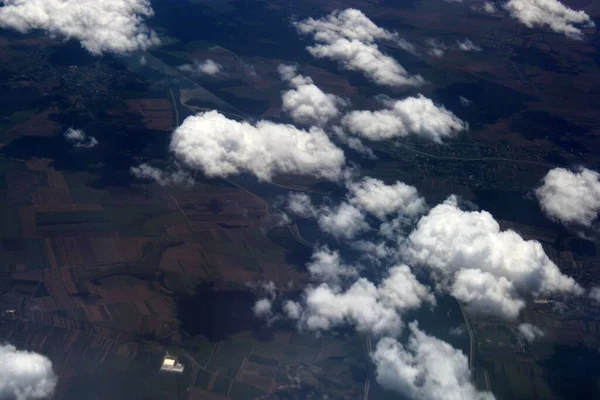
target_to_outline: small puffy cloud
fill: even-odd
[[[428,39],[426,43],[428,47],[428,54],[429,54],[436,57],[442,57],[447,49],[447,46],[443,43],[435,39]]]
[[[79,148],[83,148],[87,149],[95,147],[98,143],[97,139],[93,136],[89,136],[83,131],[78,129],[70,128],[63,134],[66,140],[73,144],[74,147]]]
[[[361,252],[363,257],[365,257],[376,264],[380,264],[384,260],[395,260],[399,259],[397,249],[393,247],[382,241],[377,243],[366,240],[358,240],[351,243],[352,248]]]
[[[470,100],[467,98],[463,96],[459,96],[459,100],[462,106],[464,107],[468,107],[472,104],[472,100]]]
[[[318,209],[313,205],[311,200],[309,196],[304,193],[298,192],[296,193],[290,193],[288,197],[287,206],[289,211],[304,218],[307,218],[311,217],[316,218],[318,215]]]
[[[496,316],[508,319],[515,319],[529,298],[555,294],[581,295],[583,290],[573,279],[562,274],[556,265],[548,258],[539,242],[531,240],[526,241],[513,231],[501,231],[499,225],[488,212],[464,211],[458,207],[456,198],[452,196],[445,202],[435,207],[425,216],[420,219],[415,230],[409,235],[403,250],[406,258],[411,262],[429,269],[438,282],[438,289],[448,292],[460,301],[465,302],[468,310],[475,314]]]
[[[14,346],[8,344],[0,345],[0,398],[7,399],[25,400],[50,398],[54,391],[57,382],[57,378],[53,371],[52,362],[46,357],[37,353],[17,350]]]
[[[254,305],[253,308],[254,315],[260,318],[267,318],[271,316],[272,314],[272,303],[270,299],[266,298],[262,298],[262,299],[257,300]]]
[[[600,287],[595,287],[591,289],[589,293],[589,297],[593,299],[598,302],[600,302]]]
[[[352,136],[348,135],[341,127],[337,126],[332,126],[331,132],[339,141],[346,145],[351,149],[359,153],[364,157],[370,159],[377,159],[372,149],[365,145],[359,138]]]
[[[527,323],[523,323],[518,326],[518,332],[523,338],[529,342],[533,342],[536,338],[543,337],[545,333],[541,329],[534,325]]]
[[[482,51],[482,48],[474,44],[471,40],[467,38],[462,41],[457,41],[457,45],[460,50],[463,51]]]
[[[358,207],[383,220],[389,215],[399,213],[413,217],[421,214],[427,210],[427,206],[424,199],[420,197],[416,188],[398,181],[392,185],[386,185],[383,181],[370,177],[366,177],[357,182],[352,182],[348,184],[350,204]]]
[[[246,283],[246,286],[252,289],[261,297],[265,297],[274,300],[277,296],[277,287],[273,281],[259,281],[257,282],[250,282]]]
[[[340,115],[339,107],[344,107],[348,105],[348,101],[338,96],[331,94],[326,94],[314,84],[311,78],[297,74],[295,66],[281,65],[278,70],[283,80],[287,81],[293,89],[286,91],[282,94],[283,110],[297,123],[308,125],[315,125],[322,126]]]
[[[517,19],[526,26],[530,28],[535,27],[546,27],[555,32],[564,34],[569,38],[579,40],[583,38],[583,33],[579,27],[584,26],[593,28],[594,24],[589,15],[582,11],[576,11],[566,6],[557,0],[510,0],[504,5],[513,18]]]
[[[460,132],[467,129],[467,124],[445,108],[437,105],[430,99],[422,95],[396,101],[386,102],[387,109],[375,111],[353,111],[345,115],[341,120],[343,127],[352,133],[367,139],[376,141],[414,135],[440,143],[442,139],[455,136]]]
[[[486,1],[485,3],[484,1],[483,7],[482,7],[485,12],[491,14],[496,12],[497,11],[495,6],[494,3],[490,2],[491,1]]]
[[[600,210],[600,173],[584,168],[580,168],[574,171],[562,168],[555,168],[548,172],[542,181],[542,185],[536,190],[536,195],[542,209],[547,216],[566,225],[571,224],[577,224],[589,227],[594,223]]]
[[[179,70],[185,72],[200,75],[204,75],[215,76],[222,72],[222,66],[210,59],[203,61],[195,60],[193,64],[185,64],[178,67]]]
[[[435,298],[426,286],[421,284],[406,265],[401,265],[390,268],[387,276],[378,286],[364,278],[360,278],[347,289],[343,290],[336,286],[332,287],[324,283],[319,286],[308,288],[305,292],[304,306],[293,306],[293,311],[298,310],[299,325],[313,331],[325,331],[336,327],[349,325],[354,327],[361,332],[368,332],[376,335],[397,334],[402,330],[402,315],[405,311],[418,308],[424,303],[435,304]],[[293,313],[287,312],[288,317]]]
[[[312,277],[333,286],[338,285],[342,279],[346,279],[350,277],[355,277],[358,273],[357,269],[352,266],[344,264],[341,259],[339,252],[335,250],[330,250],[327,246],[318,249],[313,253],[311,261],[306,265]]]
[[[299,320],[302,316],[302,311],[303,313],[302,307],[300,303],[293,301],[289,300],[284,303],[283,309],[286,316],[288,318],[295,320]]]
[[[177,185],[190,185],[194,183],[194,181],[192,177],[184,171],[180,169],[170,173],[144,163],[136,167],[131,167],[130,172],[136,177],[140,179],[150,179],[162,186]]]
[[[345,159],[343,151],[334,145],[323,131],[317,128],[312,128],[308,131],[299,129],[291,125],[279,124],[267,121],[260,121],[254,124],[229,119],[215,110],[189,117],[174,132],[171,141],[171,149],[179,159],[189,167],[200,170],[208,177],[224,177],[245,172],[251,173],[261,180],[270,181],[277,173],[308,175],[331,180],[338,180],[342,175]]]
[[[262,282],[259,284],[259,288],[263,291],[272,299],[276,298],[277,293],[277,289],[275,283],[272,281],[264,281],[266,282]]]
[[[160,43],[157,34],[144,25],[144,19],[153,16],[153,11],[148,0],[2,0],[3,5],[0,9],[0,27],[17,30],[23,34],[35,30],[44,30],[51,36],[78,40],[83,48],[94,55],[100,55],[105,53],[124,54],[140,50],[145,50]]]
[[[413,322],[410,326],[411,334],[406,345],[401,344],[392,338],[383,338],[377,345],[375,350],[371,356],[376,366],[377,382],[385,388],[395,391],[408,398],[423,400],[436,400],[440,399],[457,400],[491,400],[495,398],[490,392],[480,392],[473,386],[467,357],[459,350],[445,342],[428,335],[419,329],[417,324]]]
[[[463,325],[457,325],[459,326],[452,327],[449,331],[450,335],[455,336],[461,336],[465,333],[465,329]]]
[[[338,206],[333,208],[327,207],[322,208],[317,221],[319,226],[322,231],[328,233],[337,238],[350,239],[354,238],[356,235],[369,229],[369,225],[365,220],[365,215],[358,209],[352,205],[344,202]]]
[[[301,34],[312,35],[317,44],[306,48],[314,57],[330,59],[336,61],[345,69],[362,72],[369,79],[378,84],[390,86],[417,86],[426,83],[420,75],[411,75],[393,58],[381,52],[375,42],[379,40],[389,41],[408,51],[414,51],[414,47],[394,33],[379,27],[375,24],[360,11],[355,9],[347,9],[343,11],[336,11],[324,18],[320,19],[309,18],[295,23],[296,28]]]
[[[287,210],[304,218],[316,218],[319,226],[322,231],[331,235],[339,239],[351,239],[370,228],[369,224],[365,221],[365,215],[357,208],[347,202],[343,202],[334,207],[328,206],[315,207],[312,203],[308,195],[301,193],[291,193],[288,197],[287,206]]]

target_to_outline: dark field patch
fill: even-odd
[[[252,293],[241,291],[217,291],[208,285],[198,287],[194,296],[186,296],[177,301],[177,313],[183,331],[191,335],[204,335],[211,341],[220,341],[235,333],[250,330],[257,326],[257,322],[252,312],[255,297]]]
[[[248,361],[259,364],[269,366],[277,366],[279,365],[279,361],[270,358],[264,357],[257,355],[251,355],[248,357]]]
[[[547,138],[563,147],[582,149],[581,146],[573,142],[572,136],[581,136],[587,133],[590,129],[573,124],[566,120],[543,111],[527,111],[522,113],[512,120],[510,124],[510,129],[515,132],[530,140],[542,138]]]
[[[204,390],[208,390],[208,386],[212,377],[212,375],[210,372],[200,369],[198,372],[195,383],[194,384],[195,386]]]
[[[555,348],[553,356],[547,361],[543,365],[548,368],[548,382],[553,391],[560,397],[566,399],[591,399],[600,397],[600,385],[598,381],[598,365],[600,365],[600,353],[584,346],[570,346],[560,345]]]
[[[235,400],[252,400],[264,395],[263,391],[253,386],[239,381],[235,381],[231,389],[230,396]]]
[[[211,391],[222,395],[227,395],[229,388],[231,384],[231,379],[226,378],[221,376],[216,376],[214,379],[213,385],[212,386]]]
[[[526,95],[504,86],[487,81],[482,80],[474,83],[456,83],[435,91],[435,100],[440,102],[459,117],[469,123],[471,127],[476,129],[486,124],[490,124],[495,122],[502,118],[506,118],[527,108],[527,102],[531,102],[536,100],[534,97]],[[467,107],[463,106],[460,101],[460,95],[473,102]]]
[[[528,65],[540,68],[547,71],[562,73],[574,74],[578,73],[575,67],[568,67],[558,61],[552,53],[544,51],[534,46],[522,46],[513,48],[515,54],[510,58],[520,64]]]

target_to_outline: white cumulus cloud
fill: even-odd
[[[568,37],[574,39],[582,39],[583,33],[580,28],[582,26],[591,27],[595,26],[589,15],[582,10],[578,11],[572,9],[566,6],[557,0],[510,0],[505,5],[511,16],[518,20],[526,26],[530,28],[535,27],[546,27],[555,32],[564,34]]]
[[[254,124],[229,119],[216,111],[211,111],[188,117],[174,132],[171,141],[171,149],[179,159],[189,167],[202,170],[205,175],[212,177],[224,177],[248,171],[261,180],[271,180],[273,176],[280,173],[309,175],[336,181],[341,177],[345,159],[343,151],[334,145],[323,131],[317,128],[312,128],[308,131],[299,129],[291,125],[279,124],[267,121],[260,121]]]
[[[361,210],[346,202],[343,202],[336,206],[330,206],[326,205],[317,207],[313,205],[308,195],[301,193],[292,193],[288,196],[287,209],[291,212],[305,218],[316,218],[319,226],[322,231],[331,235],[339,239],[351,239],[370,228],[369,224],[365,221],[366,216]]]
[[[600,287],[593,287],[590,291],[589,293],[589,297],[594,300],[598,302],[600,302]]]
[[[467,124],[445,108],[437,105],[430,99],[422,95],[401,100],[386,102],[387,109],[375,111],[353,111],[345,115],[342,119],[342,125],[350,132],[370,140],[383,140],[410,135],[414,135],[438,142],[442,142],[442,139],[455,136],[461,131],[467,129]]]
[[[311,78],[297,74],[295,67],[287,65],[280,65],[278,70],[283,80],[287,81],[293,89],[286,91],[282,94],[283,110],[297,123],[308,125],[315,125],[322,126],[340,115],[339,107],[344,107],[349,104],[347,100],[332,94],[326,94],[318,87],[314,83]]]
[[[543,211],[551,218],[564,224],[578,224],[589,227],[594,223],[600,210],[600,173],[584,168],[580,168],[574,171],[563,168],[554,168],[543,179],[542,184],[535,192]]]
[[[543,331],[536,326],[528,323],[523,323],[518,326],[518,332],[523,338],[529,342],[533,342],[537,338],[542,337],[545,335]]]
[[[52,363],[49,359],[42,355],[37,353],[17,350],[14,346],[8,344],[4,344],[0,346],[0,398],[5,399],[27,400],[36,399],[43,399],[51,397],[57,382],[57,378],[53,371]]]
[[[131,167],[130,172],[136,177],[140,179],[150,179],[162,186],[177,185],[190,185],[194,183],[193,178],[183,170],[179,169],[172,172],[167,172],[155,167],[150,166],[149,164],[143,163],[136,167]]]
[[[495,6],[494,3],[493,3],[489,1],[485,1],[483,5],[483,10],[487,13],[491,14],[496,12],[497,11]]]
[[[337,238],[346,239],[352,239],[358,234],[369,229],[369,225],[365,220],[365,215],[357,208],[347,203],[343,202],[338,206],[333,208],[329,207],[322,208],[317,221],[319,226],[322,231],[328,233]]]
[[[352,277],[355,277],[358,273],[357,269],[353,266],[344,264],[341,259],[339,252],[336,250],[331,250],[326,246],[318,249],[313,253],[311,261],[306,265],[312,277],[322,282],[335,286],[339,284],[341,279]]]
[[[87,149],[95,147],[98,143],[97,139],[93,136],[89,136],[83,131],[78,129],[70,128],[63,134],[65,138],[77,148],[85,148]]]
[[[289,300],[284,303],[283,309],[286,316],[287,317],[291,319],[296,320],[300,319],[302,316],[302,311],[303,313],[302,307],[300,303],[293,301]]]
[[[272,301],[267,298],[264,298],[257,300],[254,305],[253,308],[254,315],[260,318],[267,318],[271,316],[272,314]]]
[[[287,209],[291,212],[304,218],[309,218],[311,217],[316,218],[318,215],[318,210],[313,204],[310,198],[307,194],[299,192],[294,193],[289,193],[287,201]]]
[[[429,48],[428,50],[428,54],[429,54],[436,57],[442,57],[447,49],[447,46],[443,43],[435,39],[429,38],[426,43]]]
[[[310,330],[324,331],[341,326],[354,326],[359,332],[369,332],[376,335],[397,334],[402,331],[402,314],[408,310],[419,308],[424,303],[435,304],[435,298],[428,288],[419,282],[407,265],[399,265],[389,269],[387,276],[378,286],[364,278],[360,278],[346,290],[324,283],[318,286],[306,289],[303,307],[297,303],[286,310],[289,317],[295,313],[301,326]]]
[[[384,40],[392,42],[408,51],[414,51],[414,47],[394,33],[379,27],[360,11],[355,9],[347,9],[343,11],[336,11],[324,18],[320,19],[309,18],[295,23],[296,28],[301,34],[312,35],[317,44],[306,48],[314,57],[330,59],[336,61],[345,69],[362,72],[369,79],[378,84],[390,86],[417,86],[426,83],[420,75],[411,75],[393,58],[381,52],[376,43],[377,40]]]
[[[35,30],[43,30],[52,36],[78,40],[83,48],[95,55],[100,55],[105,53],[124,54],[139,50],[144,50],[160,43],[157,34],[144,25],[144,19],[153,16],[153,11],[148,0],[2,0],[3,7],[0,8],[0,27],[12,29],[25,33]]]
[[[556,265],[548,258],[539,242],[532,240],[526,241],[513,231],[502,231],[492,215],[484,211],[463,211],[458,207],[456,198],[452,196],[445,202],[435,207],[419,221],[416,228],[409,236],[404,249],[405,256],[414,264],[429,268],[438,282],[438,289],[447,291],[459,300],[466,303],[467,309],[473,313],[496,316],[511,319],[515,319],[529,298],[555,294],[566,294],[581,295],[584,291],[573,279],[562,274]]]
[[[460,50],[463,51],[482,51],[482,48],[474,44],[470,39],[466,38],[467,39],[457,41],[457,45]]]
[[[480,392],[472,385],[467,356],[447,343],[436,338],[428,335],[419,329],[417,323],[410,323],[411,334],[406,345],[401,344],[393,338],[383,338],[377,345],[372,357],[376,367],[377,381],[384,387],[397,392],[408,398],[423,400],[491,400],[495,398],[490,392]]]
[[[383,181],[370,177],[366,177],[361,180],[356,182],[352,182],[348,184],[350,205],[351,204],[361,208],[380,219],[385,219],[388,215],[400,213],[405,215],[414,217],[421,214],[427,210],[427,206],[424,199],[420,197],[416,188],[398,181],[391,185],[386,185]]]
[[[215,76],[222,72],[222,66],[210,59],[208,59],[203,61],[195,60],[193,64],[185,64],[178,67],[180,71],[186,72],[199,75],[204,75]]]

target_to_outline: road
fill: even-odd
[[[177,128],[180,124],[180,118],[179,109],[177,105],[174,93],[172,89],[169,89],[169,93],[170,97],[173,107],[175,115],[175,119],[174,121],[175,123],[174,128]]]
[[[414,148],[396,141],[389,140],[385,142],[387,142],[401,147],[418,154],[431,158],[438,159],[442,159],[464,161],[470,162],[473,161],[491,161],[510,162],[517,163],[530,164],[542,166],[550,168],[556,168],[557,165],[539,162],[535,161],[514,159],[505,158],[489,157],[475,157],[477,158],[460,157],[444,156],[428,153]]]
[[[475,364],[476,356],[476,338],[475,333],[470,320],[464,308],[463,303],[459,302],[460,307],[467,327],[470,339],[469,363],[469,367],[471,374],[471,381],[475,384],[475,374],[476,362]]]

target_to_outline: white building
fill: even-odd
[[[161,371],[180,373],[184,372],[184,365],[178,362],[176,357],[171,355],[167,352],[163,360],[160,370]]]

